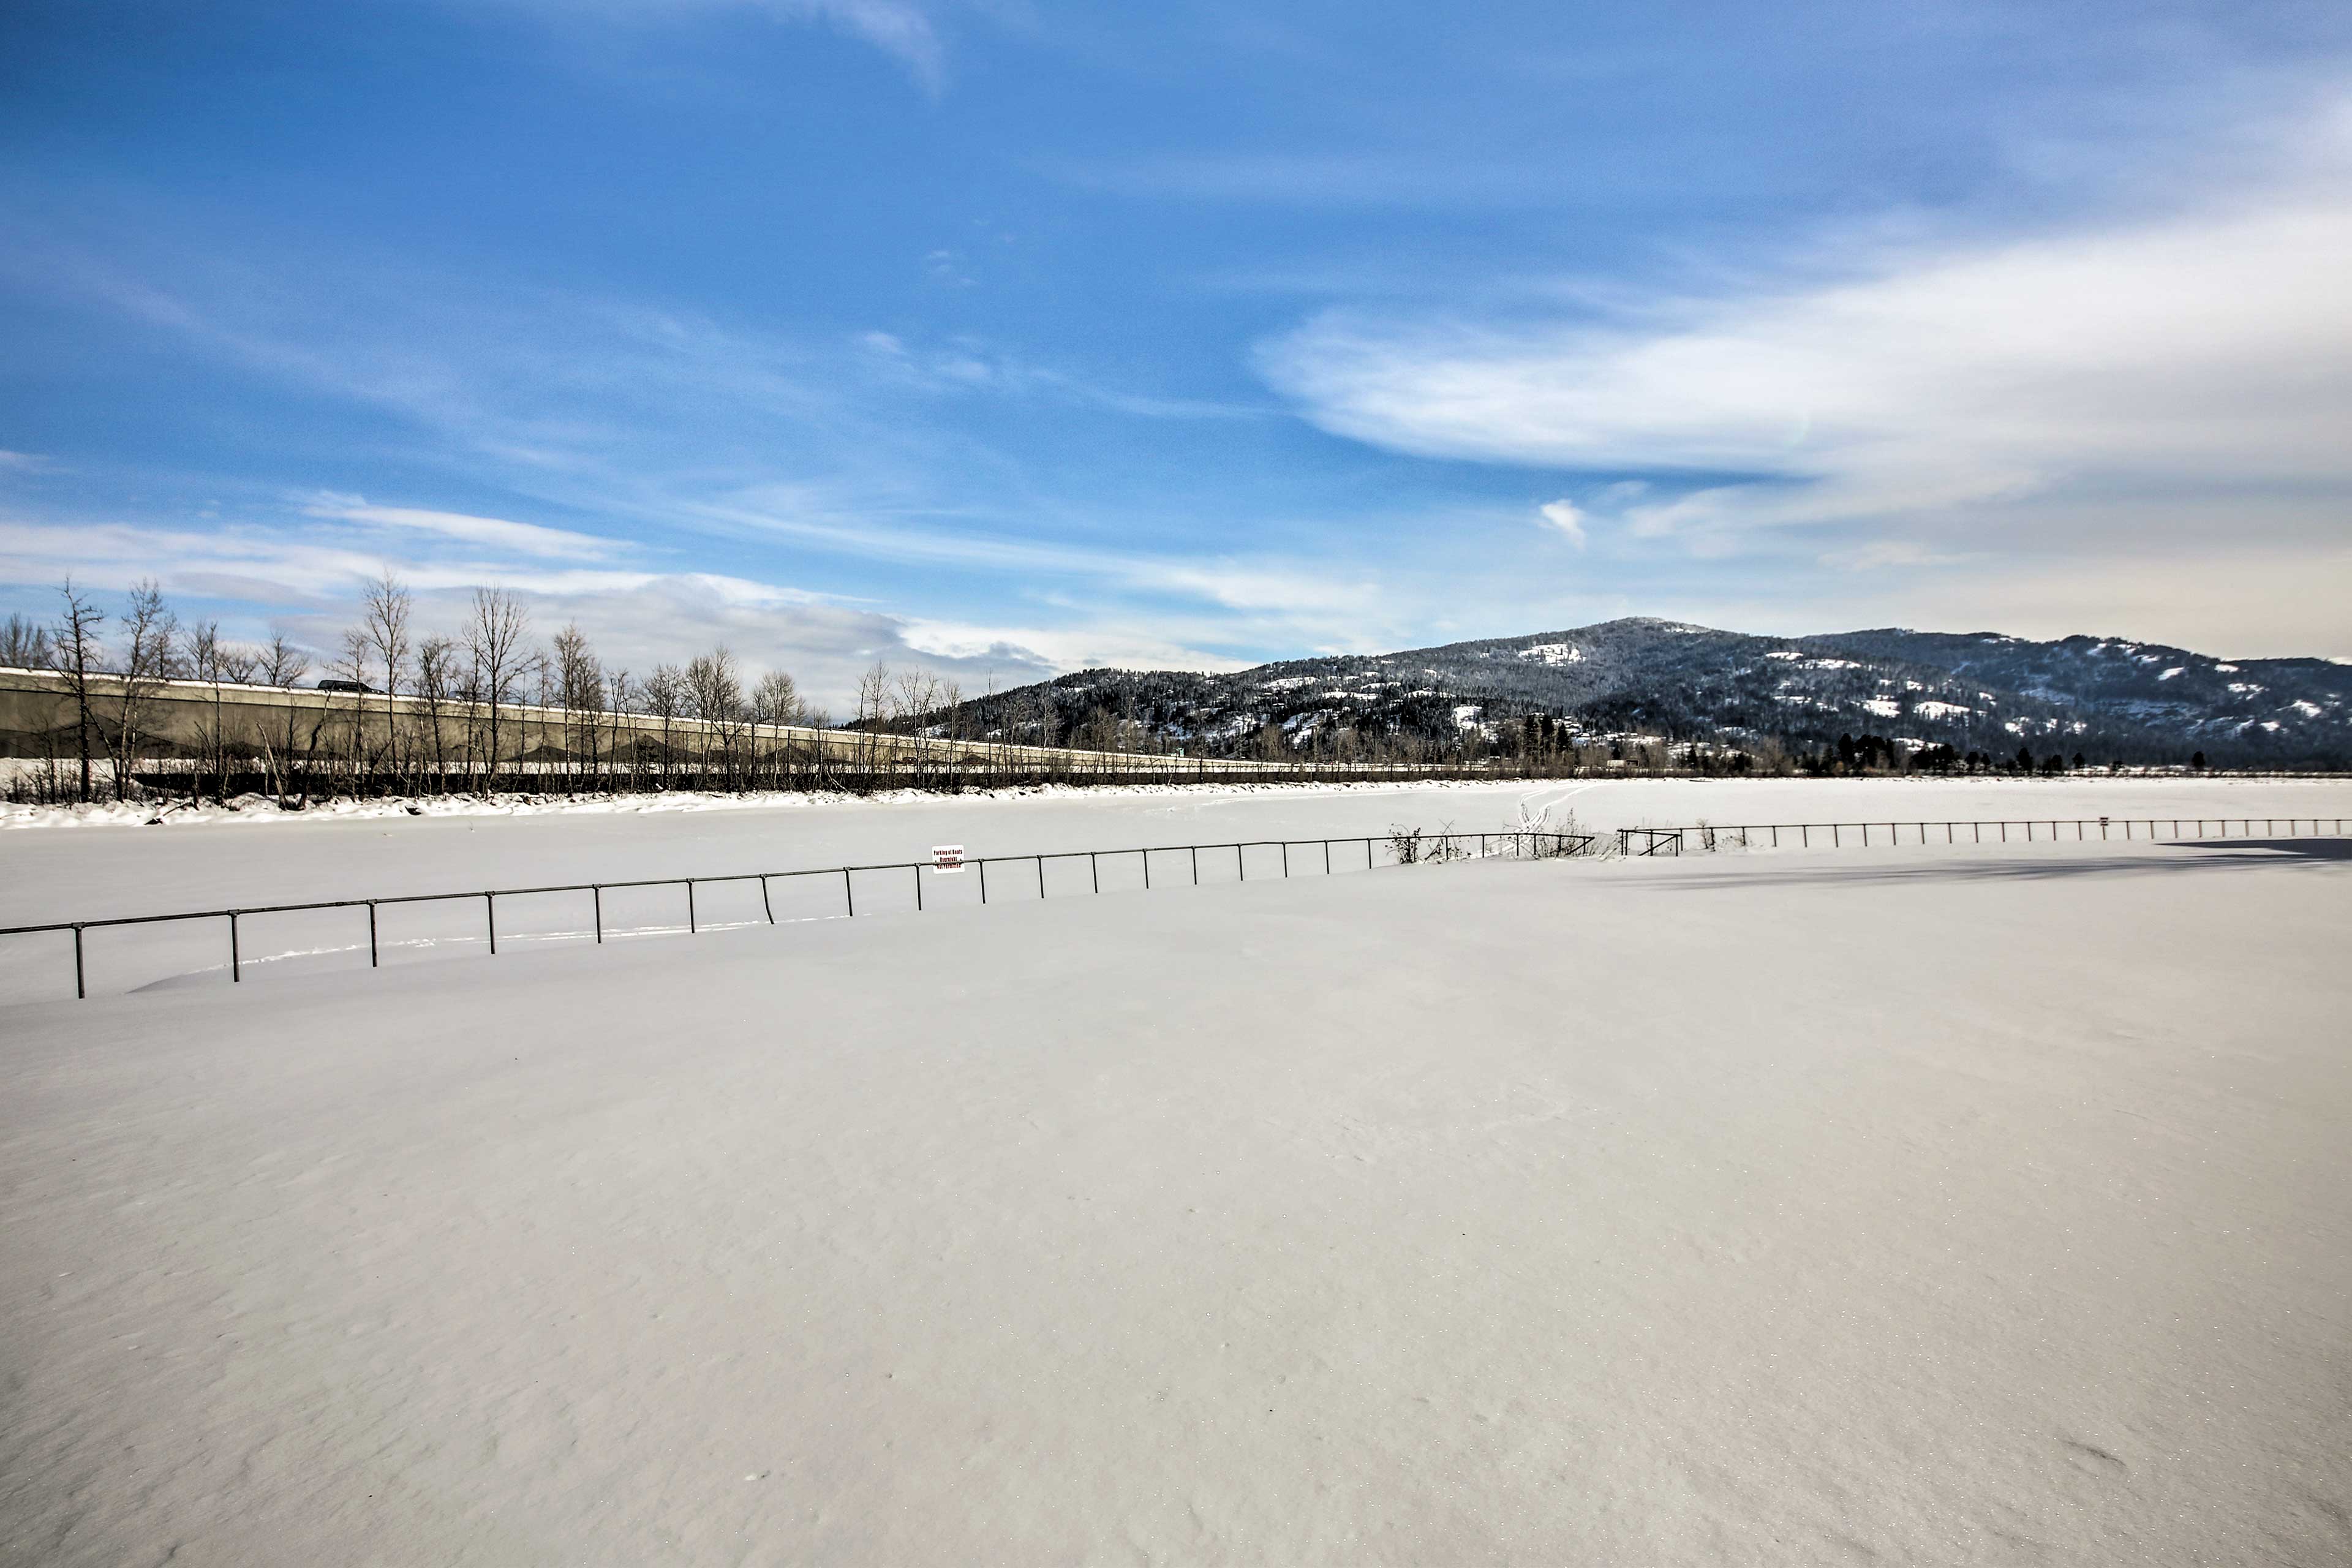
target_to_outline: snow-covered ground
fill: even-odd
[[[790,927],[345,973],[290,973],[0,1009],[0,1276],[7,1393],[0,1402],[0,1563],[2342,1563],[2352,1558],[2352,1061],[2344,1025],[2352,862],[2305,841],[1724,856],[1666,863],[1484,863]],[[876,847],[1240,836],[1343,816],[1502,817],[1519,792],[1397,803],[999,805],[977,824],[951,805],[670,818],[642,846],[594,818],[457,823],[14,836],[10,900],[32,850],[55,895],[180,900],[224,875],[251,886],[526,877],[558,857],[630,865],[848,858]],[[1580,808],[1590,820],[1763,816],[1664,784]],[[1780,792],[1787,816],[1853,815],[1811,784]],[[1989,788],[1991,814],[2021,815],[2022,789]]]
[[[312,816],[244,816],[153,826],[58,827],[0,833],[0,926],[343,899],[914,861],[940,844],[961,844],[975,857],[1268,838],[1382,836],[1393,826],[1488,833],[1532,813],[1574,814],[1587,828],[1655,824],[2175,816],[2352,816],[2352,781],[2135,779],[2059,781],[1678,781],[1052,791],[998,797],[918,795],[872,800],[790,795],[770,805],[695,796],[448,810],[418,817],[378,807]],[[198,970],[226,978],[230,957],[225,923],[92,931],[84,953],[91,987],[117,992]],[[364,912],[250,918],[240,931],[245,960],[264,965],[365,964]],[[487,951],[484,911],[478,902],[382,910],[377,942],[386,963]],[[703,888],[698,894],[698,923],[835,918],[845,906],[838,878],[773,883],[765,907],[753,883]],[[69,994],[73,977],[68,938],[0,938],[0,1000]],[[585,894],[501,901],[500,945],[590,940],[594,913]],[[682,930],[688,921],[682,889],[608,893],[607,930]],[[1142,868],[1133,858],[1048,863],[1048,894],[1140,887]],[[861,917],[913,909],[910,877],[861,875],[856,890]],[[928,887],[931,911],[978,900],[977,875]],[[1034,877],[991,874],[991,902],[1034,890]],[[1251,879],[1279,876],[1281,857],[1273,848],[1250,851]],[[1226,857],[1204,858],[1203,880],[1234,879],[1240,872]],[[1153,879],[1190,879],[1190,865],[1161,860]]]

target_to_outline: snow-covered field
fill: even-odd
[[[2063,781],[1630,781],[1307,788],[1053,791],[1004,798],[914,796],[882,801],[791,796],[772,804],[678,797],[484,808],[460,802],[419,817],[380,806],[290,817],[270,814],[141,826],[54,826],[0,833],[0,926],[307,901],[911,861],[939,844],[962,844],[975,857],[1263,839],[1384,835],[1392,825],[1486,833],[1509,827],[1525,813],[1574,814],[1588,828],[1656,824],[2114,816],[2352,817],[2352,781],[2122,779]],[[90,988],[115,993],[198,971],[226,981],[230,958],[225,922],[92,931],[84,954]],[[250,917],[239,932],[243,959],[262,968],[365,966],[365,912]],[[386,964],[487,952],[485,911],[478,901],[381,910],[377,948]],[[845,904],[838,878],[773,883],[765,907],[754,882],[698,890],[698,924],[838,918]],[[502,953],[524,945],[591,941],[594,912],[584,894],[503,900],[497,910]],[[0,938],[0,1000],[69,995],[74,977],[68,937]],[[682,931],[688,921],[682,889],[607,893],[607,931]],[[1140,888],[1141,863],[1130,857],[1048,863],[1048,895]],[[856,889],[860,917],[912,910],[912,878],[903,873],[861,875]],[[931,912],[978,901],[978,877],[929,886]],[[1035,892],[1034,875],[992,874],[991,902]],[[1280,875],[1281,857],[1270,847],[1249,852],[1253,880]],[[1204,881],[1239,876],[1229,857],[1210,856],[1200,868]],[[1189,864],[1160,860],[1153,877],[1190,881]]]
[[[2352,1545],[2352,1054],[2345,1026],[2352,863],[2306,840],[1446,866],[717,935],[222,984],[215,978],[2,1011],[0,1561],[15,1563],[2345,1563]],[[186,879],[278,846],[326,862],[331,831],[68,837],[101,856],[124,840]],[[813,856],[935,840],[950,807],[841,813]],[[633,854],[583,824],[540,822],[551,838],[484,853],[480,876],[523,874],[538,853]],[[643,853],[685,859],[775,849],[740,815],[715,816]],[[1026,809],[1014,842],[1135,827],[1080,802]],[[1206,802],[1155,826],[1178,838],[1297,821]],[[352,874],[440,877],[359,829]],[[1613,815],[1695,816],[1670,788]],[[425,823],[411,845],[469,845],[461,825]]]

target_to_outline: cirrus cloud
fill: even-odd
[[[1537,510],[1543,521],[1564,536],[1579,550],[1582,550],[1588,542],[1584,525],[1586,515],[1573,501],[1562,499],[1543,505]]]
[[[1659,296],[1606,314],[1517,321],[1329,312],[1259,348],[1262,373],[1322,429],[1411,455],[1594,471],[1681,475],[1680,482],[1620,511],[1637,535],[1719,535],[1761,525],[1949,521],[2024,504],[2063,532],[2071,497],[2147,491],[2229,501],[2238,527],[2259,527],[2265,498],[2352,491],[2352,292],[2342,285],[2342,258],[2352,252],[2352,159],[2336,155],[2260,194],[2211,200],[2161,219],[1849,264],[1843,280],[1696,298]],[[2343,141],[2339,119],[2323,119],[2313,139],[2327,149]]]

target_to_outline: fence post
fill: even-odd
[[[1142,863],[1144,890],[1150,890],[1150,847],[1145,847],[1139,851]]]
[[[74,952],[77,992],[77,999],[86,999],[83,944],[83,925],[77,921],[73,927]]]
[[[922,912],[924,907],[920,872],[922,868],[919,862],[910,866],[914,876],[918,912]]]
[[[986,879],[986,858],[982,858],[977,862],[981,899],[981,903],[984,906],[987,900]]]
[[[691,934],[698,931],[696,911],[695,887],[695,879],[689,878],[685,879],[689,917],[689,931]]]
[[[1372,840],[1368,837],[1364,841],[1367,852],[1367,870],[1374,868],[1374,862]]]
[[[1192,882],[1195,887],[1199,886],[1198,847],[1190,847]]]
[[[239,922],[237,911],[232,910],[228,912],[232,950],[232,983],[241,982],[241,956],[239,936]]]
[[[850,869],[845,866],[842,873],[844,878],[845,906],[849,917],[854,918],[855,911],[854,898],[854,888]]]
[[[1042,855],[1034,858],[1039,896],[1042,901],[1046,896],[1045,886],[1042,865]]]
[[[367,902],[370,944],[371,968],[379,967],[378,952],[376,902],[371,899]]]
[[[772,926],[775,922],[770,896],[769,877],[764,874],[759,878],[762,899],[763,910],[768,922]]]
[[[495,890],[487,890],[484,895],[486,902],[486,927],[488,938],[489,952],[493,956],[498,952],[495,922]]]
[[[1090,875],[1092,882],[1092,891],[1099,895],[1099,884],[1098,863],[1097,852],[1089,851]]]
[[[1287,840],[1281,842],[1282,876],[1286,879],[1289,876],[1287,858]]]
[[[1245,851],[1243,844],[1237,843],[1234,846],[1236,850],[1237,871],[1239,881],[1246,883],[1245,859]]]
[[[604,933],[602,917],[601,884],[592,884],[595,942],[600,945],[604,943]]]

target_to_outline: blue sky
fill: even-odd
[[[391,565],[444,622],[472,582],[514,587],[545,632],[575,617],[612,660],[641,669],[720,639],[835,700],[876,657],[1003,685],[1092,663],[1223,668],[1320,649],[1371,650],[1650,613],[1782,634],[1883,624],[2158,637],[2227,654],[2352,654],[2352,7],[2314,5],[1060,5],[860,0],[374,0],[327,5],[25,0],[0,17],[0,608],[47,612],[65,571],[109,595],[152,573],[187,614],[331,644],[362,574]]]

